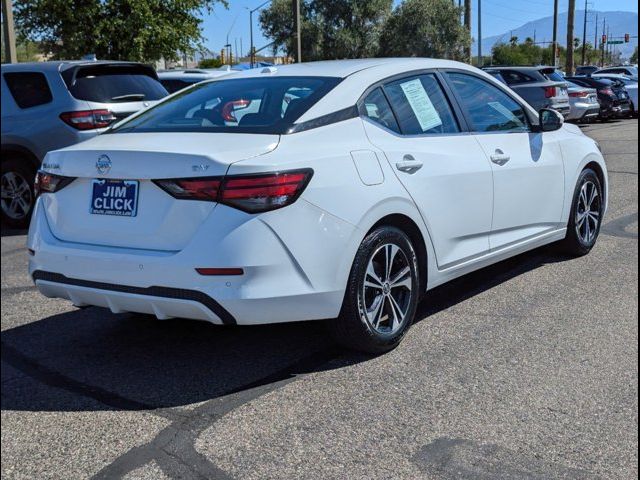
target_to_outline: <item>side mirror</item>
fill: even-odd
[[[561,113],[555,110],[546,108],[540,110],[539,115],[539,131],[544,132],[550,132],[559,130],[564,124],[564,118]]]

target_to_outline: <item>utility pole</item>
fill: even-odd
[[[602,55],[601,60],[601,67],[604,67],[605,59],[605,52],[606,42],[601,42]],[[603,19],[603,29],[602,34],[606,36],[606,19],[607,18]]]
[[[553,50],[552,54],[553,58],[553,66],[556,67],[557,65],[557,61],[558,43],[557,41],[558,25],[559,1],[560,0],[554,0],[554,10],[553,31],[552,50]]]
[[[301,64],[302,60],[301,35],[301,13],[300,0],[294,0],[294,14],[296,30],[296,62]]]
[[[588,0],[585,0],[584,18],[583,35],[582,54],[581,63],[584,67],[586,60],[586,44],[587,24],[588,4]]]
[[[598,23],[599,19],[598,18],[598,14],[596,14],[595,27],[594,46],[594,51],[597,52],[598,50],[599,45],[598,30]]]
[[[566,68],[566,72],[569,76],[573,75],[574,69],[574,39],[575,17],[575,8],[576,0],[569,0],[568,14],[567,31],[567,47]]]
[[[472,12],[471,3],[472,0],[464,0],[464,25],[470,36],[471,36],[471,27],[472,21],[471,16]],[[471,65],[472,61],[471,41],[466,50],[466,56],[467,60]]]
[[[478,68],[482,68],[483,64],[482,49],[482,0],[478,0]]]
[[[5,61],[9,63],[17,63],[16,42],[15,37],[14,22],[12,8],[12,0],[3,0],[2,5],[3,29],[5,53]]]

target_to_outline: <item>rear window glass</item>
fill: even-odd
[[[535,78],[520,72],[511,70],[503,70],[500,72],[506,83],[510,85],[517,84],[531,83],[536,81]]]
[[[558,71],[550,69],[546,69],[548,70],[542,70],[540,73],[546,78],[551,81],[558,82],[564,82],[565,80],[564,78]]]
[[[52,94],[44,74],[37,72],[16,72],[12,73],[6,73],[3,75],[8,88],[18,106],[23,109],[29,108],[45,104],[52,101]]]
[[[169,94],[173,93],[194,84],[196,82],[189,82],[177,79],[160,79],[160,83],[162,84]]]
[[[122,132],[223,132],[282,134],[313,105],[329,91],[339,83],[340,79],[331,77],[272,77],[270,78],[251,78],[216,81],[196,84],[115,128],[111,131]]]
[[[86,67],[78,69],[75,75],[64,72],[64,76],[70,92],[76,99],[102,103],[119,103],[141,101],[151,101],[161,99],[167,95],[166,89],[154,78],[148,74],[148,68],[134,66],[100,65],[93,67]]]

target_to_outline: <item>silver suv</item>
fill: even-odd
[[[27,227],[34,203],[33,178],[46,153],[90,138],[103,131],[112,123],[155,103],[168,94],[159,81],[153,67],[137,63],[105,61],[56,61],[52,62],[9,64],[1,66],[1,149],[2,153],[1,174],[1,213],[3,225],[19,228]]]
[[[538,66],[534,67],[527,67],[516,66],[512,67],[486,67],[485,71],[498,78],[505,83],[538,111],[544,108],[551,108],[557,110],[566,118],[570,115],[570,104],[567,83],[559,71],[553,67]]]

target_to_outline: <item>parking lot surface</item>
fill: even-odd
[[[536,250],[432,290],[421,305],[420,318],[398,350],[373,358],[340,351],[328,338],[321,322],[259,327],[220,327],[184,320],[163,321],[96,308],[76,309],[67,302],[40,297],[28,277],[24,232],[2,231],[2,478],[74,478],[343,479],[637,479],[638,268],[638,120],[585,126],[584,131],[601,143],[610,171],[611,204],[599,242],[591,254],[578,260],[559,256],[552,247]]]

